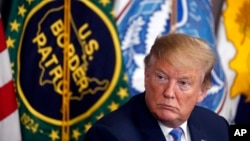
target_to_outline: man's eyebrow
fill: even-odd
[[[183,79],[188,80],[194,80],[192,78],[194,77],[186,75],[185,75],[183,76],[179,76],[178,79],[182,79],[183,81]]]

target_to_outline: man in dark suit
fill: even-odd
[[[211,85],[211,71],[215,63],[216,59],[213,52],[206,42],[201,39],[182,34],[169,34],[157,38],[149,54],[145,59],[145,92],[137,95],[130,99],[127,103],[117,110],[104,117],[94,124],[87,133],[85,137],[85,141],[171,141],[229,141],[229,127],[227,122],[224,118],[209,110],[201,107],[196,106],[196,104],[202,101]]]

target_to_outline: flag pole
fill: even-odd
[[[63,86],[62,105],[62,141],[69,141],[70,135],[70,124],[69,126],[70,118],[70,79],[69,60],[69,53],[70,35],[70,25],[71,1],[69,0],[64,0],[64,37],[63,64]]]
[[[177,14],[178,14],[177,10],[178,12],[177,7],[177,0],[172,0],[171,6],[171,10],[170,25],[170,33],[175,33],[177,28]]]

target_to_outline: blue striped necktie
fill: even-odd
[[[174,141],[181,141],[181,138],[183,131],[181,127],[177,127],[179,128],[175,128],[168,134],[172,135],[172,136],[174,139]]]

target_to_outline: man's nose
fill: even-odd
[[[175,86],[174,82],[168,82],[165,87],[163,94],[165,98],[172,99],[175,97],[175,91],[174,90]]]

